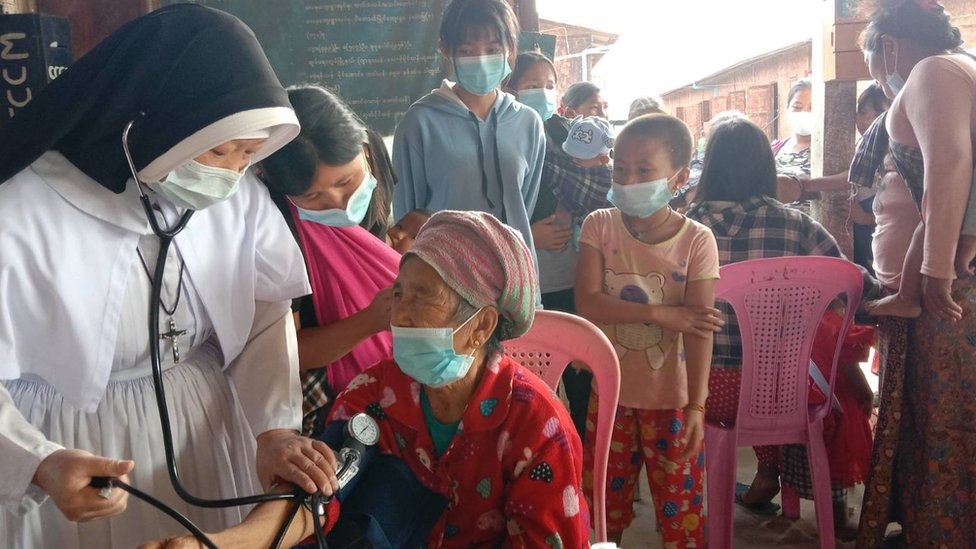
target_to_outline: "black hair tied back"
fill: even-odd
[[[963,42],[960,30],[951,24],[950,16],[936,0],[874,0],[866,3],[867,12],[870,16],[870,22],[862,37],[862,47],[867,51],[874,53],[882,52],[881,36],[889,36],[894,38],[911,40],[934,52],[952,50],[961,46]]]
[[[305,194],[311,185],[320,162],[332,166],[346,165],[363,152],[363,145],[368,142],[366,127],[352,109],[337,96],[325,88],[309,85],[293,87],[288,90],[288,97],[302,126],[300,135],[276,153],[262,162],[266,182],[271,190],[284,195],[297,196]]]

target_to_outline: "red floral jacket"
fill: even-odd
[[[455,438],[441,458],[436,457],[420,404],[421,385],[403,373],[392,360],[385,361],[359,375],[337,399],[328,422],[345,420],[361,411],[377,419],[381,432],[379,451],[402,459],[424,486],[448,498],[448,506],[428,537],[428,548],[586,548],[589,540],[589,512],[581,490],[582,466],[582,446],[566,409],[545,383],[509,358],[498,355],[489,362],[463,416]]]

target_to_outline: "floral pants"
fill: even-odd
[[[633,502],[638,476],[642,467],[647,469],[648,481],[656,512],[658,528],[661,533],[666,549],[705,547],[705,521],[703,511],[704,449],[690,460],[683,463],[675,462],[683,448],[680,443],[683,432],[683,410],[646,410],[618,407],[614,423],[608,467],[606,494],[608,532],[623,532],[633,520]],[[594,444],[596,432],[597,397],[595,392],[591,395],[586,426],[586,442],[584,446],[584,491],[588,498],[593,491]]]

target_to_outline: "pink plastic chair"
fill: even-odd
[[[538,375],[555,390],[565,369],[570,362],[577,361],[584,363],[590,368],[596,381],[599,404],[596,431],[594,484],[593,496],[596,537],[597,541],[606,541],[606,480],[612,428],[619,396],[620,372],[617,355],[612,345],[603,332],[587,320],[571,314],[552,311],[537,311],[533,325],[529,332],[520,338],[506,342],[505,346],[507,355]]]
[[[829,392],[825,404],[808,406],[808,371],[814,336],[824,312],[835,298],[843,294],[848,305],[840,333],[847,333],[862,294],[862,274],[854,264],[839,258],[805,256],[752,260],[723,266],[715,298],[727,301],[736,313],[742,338],[743,362],[737,421],[731,429],[707,423],[705,431],[709,548],[718,549],[732,548],[737,447],[803,443],[808,452],[821,549],[835,547],[829,466],[823,439],[823,419],[830,410],[843,337],[838,338],[829,379]],[[798,499],[794,491],[788,498],[784,490],[784,511],[798,517]]]

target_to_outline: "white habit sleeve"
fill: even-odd
[[[38,487],[31,483],[38,466],[48,455],[64,447],[47,440],[43,434],[26,421],[15,405],[6,388],[0,382],[0,503],[11,512],[22,512],[43,501],[46,496]]]
[[[300,430],[302,418],[302,390],[299,375],[297,341],[290,301],[272,303],[257,301],[253,324],[248,341],[239,356],[229,365],[228,372],[233,381],[244,412],[255,436],[272,429],[284,428]]]

